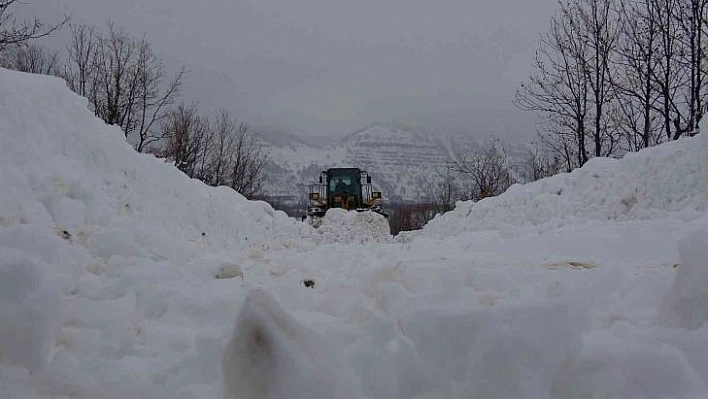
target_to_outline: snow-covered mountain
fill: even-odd
[[[268,194],[280,197],[301,197],[306,195],[307,185],[315,180],[321,171],[331,167],[358,167],[368,171],[372,176],[374,187],[381,190],[386,198],[393,201],[406,200],[417,200],[425,196],[454,153],[472,152],[478,146],[473,138],[443,136],[391,124],[377,124],[346,136],[335,145],[317,146],[291,135],[287,141],[272,135],[265,136],[271,150],[271,162],[268,168],[268,180],[265,190]]]

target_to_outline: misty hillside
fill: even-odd
[[[336,144],[319,148],[302,138],[297,138],[293,135],[286,135],[279,138],[275,135],[265,135],[264,140],[270,145],[271,155],[265,192],[270,195],[283,198],[305,196],[307,185],[318,177],[319,172],[328,168],[349,166],[361,168],[368,171],[372,176],[374,187],[383,191],[385,198],[392,201],[419,200],[426,196],[449,162],[458,154],[466,154],[474,152],[480,146],[474,138],[462,136],[442,135],[421,131],[415,131],[409,127],[401,127],[394,124],[376,124],[343,137]]]

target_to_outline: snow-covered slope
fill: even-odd
[[[133,240],[150,239],[150,229],[160,228],[181,240],[198,242],[218,240],[230,248],[239,249],[247,245],[248,240],[259,240],[281,234],[296,237],[297,226],[283,214],[274,212],[267,204],[247,201],[237,193],[225,188],[211,189],[197,181],[187,179],[173,167],[149,155],[136,154],[125,142],[119,129],[109,128],[86,111],[86,100],[74,95],[65,88],[63,81],[49,77],[25,75],[4,70],[1,104],[3,113],[0,140],[2,178],[11,180],[2,184],[0,218],[3,223],[46,224],[81,236],[77,226],[106,226],[123,225],[132,230]],[[151,242],[144,244],[138,242],[136,246],[159,258],[179,259],[182,254],[175,254],[173,248],[165,249]]]
[[[356,165],[362,165],[374,176],[380,176],[383,191],[393,193],[403,199],[418,199],[424,197],[428,188],[449,161],[449,156],[443,149],[441,141],[437,141],[430,135],[382,125],[378,125],[348,136],[342,144],[349,150],[349,162]]]
[[[577,172],[516,188],[498,198],[464,204],[418,233],[395,239],[382,237],[382,230],[342,223],[348,214],[336,213],[323,230],[316,230],[228,190],[205,187],[150,156],[134,154],[118,130],[104,125],[58,79],[0,71],[0,398],[340,398],[705,399],[708,391],[707,256],[706,135],[681,140],[618,160],[596,160]]]

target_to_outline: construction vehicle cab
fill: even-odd
[[[320,173],[319,182],[310,184],[308,216],[323,216],[329,208],[340,208],[348,210],[366,211],[370,210],[387,216],[383,211],[380,204],[382,197],[381,192],[373,191],[371,183],[371,177],[367,172],[357,168],[331,168]]]

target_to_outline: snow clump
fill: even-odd
[[[708,319],[708,231],[697,231],[679,243],[681,260],[675,277],[663,301],[660,315],[660,319],[663,324],[678,327],[693,329],[699,329]]]
[[[270,294],[261,289],[253,289],[247,295],[222,361],[222,368],[224,376],[224,399],[276,399],[285,398],[300,399],[359,398],[355,394],[354,387],[346,385],[348,377],[340,374],[345,368],[333,362],[337,357],[327,348],[325,340],[301,324],[285,311]]]
[[[358,211],[349,211],[338,208],[332,208],[327,211],[324,217],[320,218],[313,223],[316,228],[312,238],[316,243],[352,243],[385,242],[391,238],[388,219],[382,215],[372,211],[356,212]]]

